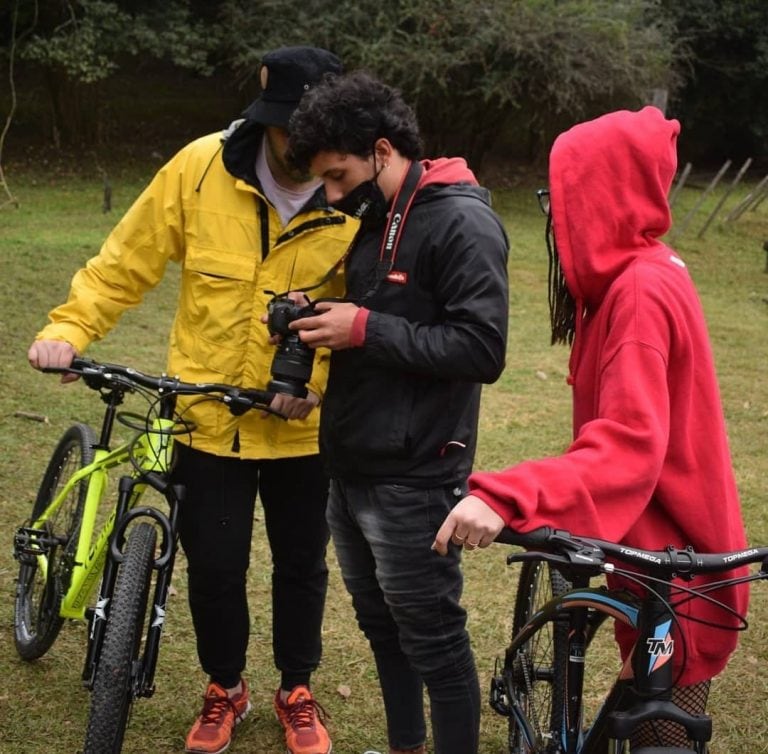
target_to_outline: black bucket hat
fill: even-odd
[[[344,72],[340,59],[332,53],[324,49],[304,46],[282,47],[263,56],[260,74],[261,78],[262,94],[242,114],[244,118],[266,125],[287,128],[289,120],[304,93],[322,80],[325,74],[339,75]]]

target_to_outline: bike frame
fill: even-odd
[[[176,521],[179,501],[183,496],[183,488],[167,484],[175,440],[173,414],[175,399],[171,397],[161,398],[161,410],[148,429],[131,441],[113,449],[109,448],[114,422],[125,391],[115,388],[102,395],[106,408],[98,444],[94,450],[94,461],[72,474],[44,512],[31,526],[39,528],[53,515],[80,483],[86,483],[87,487],[70,584],[61,601],[59,611],[60,617],[90,621],[89,637],[82,677],[86,687],[92,688],[108,617],[108,610],[119,566],[123,559],[121,549],[128,524],[140,517],[148,517],[158,524],[163,534],[161,553],[153,565],[157,572],[151,620],[147,629],[143,660],[134,680],[134,696],[150,696],[154,690],[154,675],[165,614],[165,605],[177,547]],[[132,472],[120,477],[117,501],[98,532],[94,534],[96,518],[104,499],[110,470],[124,464],[133,464]],[[157,508],[137,506],[149,484],[164,495],[169,506],[168,517]],[[48,563],[46,554],[37,554],[38,566],[46,577]],[[94,608],[89,606],[100,578],[101,586]]]
[[[176,412],[176,398],[181,395],[219,401],[236,417],[256,408],[286,420],[286,416],[271,408],[275,392],[211,382],[187,382],[167,375],[153,376],[126,366],[75,358],[69,368],[49,370],[81,375],[87,387],[99,392],[105,407],[99,439],[82,423],[71,427],[62,437],[47,467],[32,510],[47,505],[43,512],[15,531],[14,555],[21,563],[16,599],[16,645],[22,659],[32,660],[43,655],[57,638],[63,618],[88,620],[88,641],[82,680],[94,693],[85,745],[89,751],[102,751],[105,735],[117,746],[123,737],[131,704],[138,696],[151,697],[179,537],[177,522],[186,491],[185,485],[175,483],[171,474],[176,435],[192,435],[196,425]],[[117,412],[127,392],[138,393],[146,402],[145,410],[137,414]],[[116,419],[132,430],[135,438],[112,449],[111,441]],[[148,486],[164,497],[168,507],[140,502]],[[115,505],[105,503],[105,496],[114,494],[109,478],[119,476]],[[77,468],[77,445],[82,449],[78,462],[86,465]],[[51,553],[61,552],[55,565]],[[100,578],[97,599],[92,598]],[[35,600],[39,583],[41,597]]]
[[[568,637],[565,706],[566,711],[558,744],[563,754],[605,754],[607,741],[613,741],[613,753],[619,754],[638,724],[646,720],[667,719],[683,724],[693,742],[694,751],[703,753],[711,736],[711,719],[705,715],[688,714],[671,701],[671,688],[674,682],[673,671],[674,642],[669,634],[673,619],[663,601],[669,597],[669,584],[654,586],[656,593],[641,600],[625,591],[579,586],[549,602],[528,621],[513,639],[507,650],[508,659],[514,657],[530,638],[548,622],[567,620],[569,625]],[[622,670],[618,680],[604,702],[590,728],[585,733],[581,729],[585,657],[588,643],[589,617],[590,610],[620,621],[639,632],[631,658]],[[535,737],[533,727],[515,698],[514,690],[510,687],[506,690],[512,712],[529,746],[534,747]]]
[[[97,513],[101,507],[109,476],[109,469],[128,463],[130,458],[139,459],[141,472],[156,472],[164,474],[168,471],[173,444],[173,435],[160,432],[172,426],[173,422],[165,419],[155,419],[152,428],[158,432],[142,433],[134,443],[126,443],[112,450],[100,447],[95,450],[93,461],[73,474],[39,518],[32,523],[33,527],[40,528],[46,520],[53,516],[76,486],[86,479],[88,485],[70,585],[62,600],[59,613],[63,618],[85,620],[87,608],[103,570],[110,538],[113,532],[119,505],[115,506],[94,540],[93,536]],[[127,506],[128,510],[135,506],[146,488],[146,484],[138,484],[134,487],[132,499]],[[38,566],[46,577],[48,562],[45,554],[38,554]]]

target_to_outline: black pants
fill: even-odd
[[[397,484],[365,484],[333,479],[327,515],[345,584],[352,597],[358,623],[368,639],[376,661],[385,709],[390,748],[408,750],[422,745],[426,737],[422,681],[428,690],[435,754],[476,754],[479,745],[480,693],[476,669],[466,628],[466,613],[460,603],[463,581],[460,565],[461,549],[453,544],[445,557],[430,550],[436,532],[451,509],[466,492],[463,485],[420,489]]]
[[[321,629],[328,577],[325,557],[329,536],[325,518],[328,484],[318,456],[265,460],[240,460],[203,453],[178,443],[173,481],[186,485],[187,495],[180,509],[179,526],[181,542],[188,561],[189,600],[201,666],[211,679],[227,688],[236,685],[245,666],[250,624],[246,588],[246,575],[249,563],[255,500],[258,494],[263,505],[267,535],[272,555],[273,656],[276,667],[281,671],[281,686],[288,690],[299,684],[307,684],[321,657]]]

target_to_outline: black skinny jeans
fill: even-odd
[[[328,579],[325,557],[329,536],[325,517],[328,483],[318,456],[265,460],[244,460],[217,456],[192,449],[178,442],[173,478],[187,488],[187,497],[180,507],[179,526],[181,542],[188,561],[189,600],[201,666],[212,680],[227,688],[237,684],[245,667],[250,625],[245,579],[249,564],[255,501],[258,493],[264,510],[266,530],[272,554],[273,657],[276,666],[281,672],[281,686],[286,689],[308,682],[321,657],[321,629]]]
[[[446,515],[465,493],[464,485],[423,489],[394,484],[365,484],[333,479],[329,498],[328,517],[344,581],[351,595],[359,624],[369,641],[376,661],[385,709],[390,748],[407,750],[423,744],[426,737],[422,684],[426,685],[430,701],[434,754],[476,754],[479,745],[480,693],[476,669],[466,628],[466,614],[460,603],[463,582],[460,566],[461,549],[452,544],[446,557],[429,549]]]

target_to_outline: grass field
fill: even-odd
[[[25,352],[49,309],[65,297],[71,275],[92,254],[157,166],[145,165],[113,172],[113,211],[102,214],[100,177],[49,165],[34,171],[6,169],[21,208],[0,210],[1,307],[0,322],[0,646],[0,754],[79,751],[89,697],[79,681],[86,637],[83,625],[68,623],[50,653],[32,665],[21,662],[14,651],[12,598],[17,567],[11,554],[12,531],[28,514],[44,464],[59,435],[74,420],[98,421],[100,402],[79,384],[61,387],[55,378],[35,373],[27,366]],[[762,242],[768,238],[768,201],[733,224],[714,223],[702,241],[695,236],[718,197],[714,194],[676,244],[698,285],[710,326],[749,537],[753,543],[768,543],[765,484],[768,468],[768,278]],[[511,326],[507,369],[498,383],[485,391],[477,468],[496,468],[527,458],[560,451],[568,441],[570,395],[565,382],[567,350],[548,346],[546,303],[546,255],[532,178],[530,185],[496,194],[496,205],[510,233]],[[324,631],[325,657],[312,685],[329,714],[335,753],[358,754],[368,748],[386,750],[383,719],[373,662],[358,630],[331,551],[331,583]],[[183,738],[199,706],[205,680],[197,665],[187,609],[183,558],[178,564],[154,697],[136,704],[124,748],[125,754],[166,754],[183,751]],[[759,751],[768,734],[768,665],[768,595],[760,585],[754,589],[750,628],[727,672],[715,681],[711,707],[715,720],[714,752],[736,754]],[[277,680],[271,658],[269,559],[261,522],[256,523],[250,580],[252,627],[248,674],[254,697],[254,711],[230,749],[233,753],[266,754],[282,752],[280,735],[271,711],[271,699]],[[472,637],[485,694],[495,657],[502,652],[508,630],[516,575],[505,564],[505,549],[498,546],[465,557],[466,597]],[[143,307],[128,313],[108,339],[90,349],[94,358],[124,362],[153,373],[163,369],[167,333],[174,308],[176,275],[173,269],[159,289],[148,295]],[[505,722],[484,708],[481,754],[503,753]],[[675,210],[681,218],[701,195],[697,189],[685,189]],[[45,422],[30,420],[17,412],[40,414]]]

